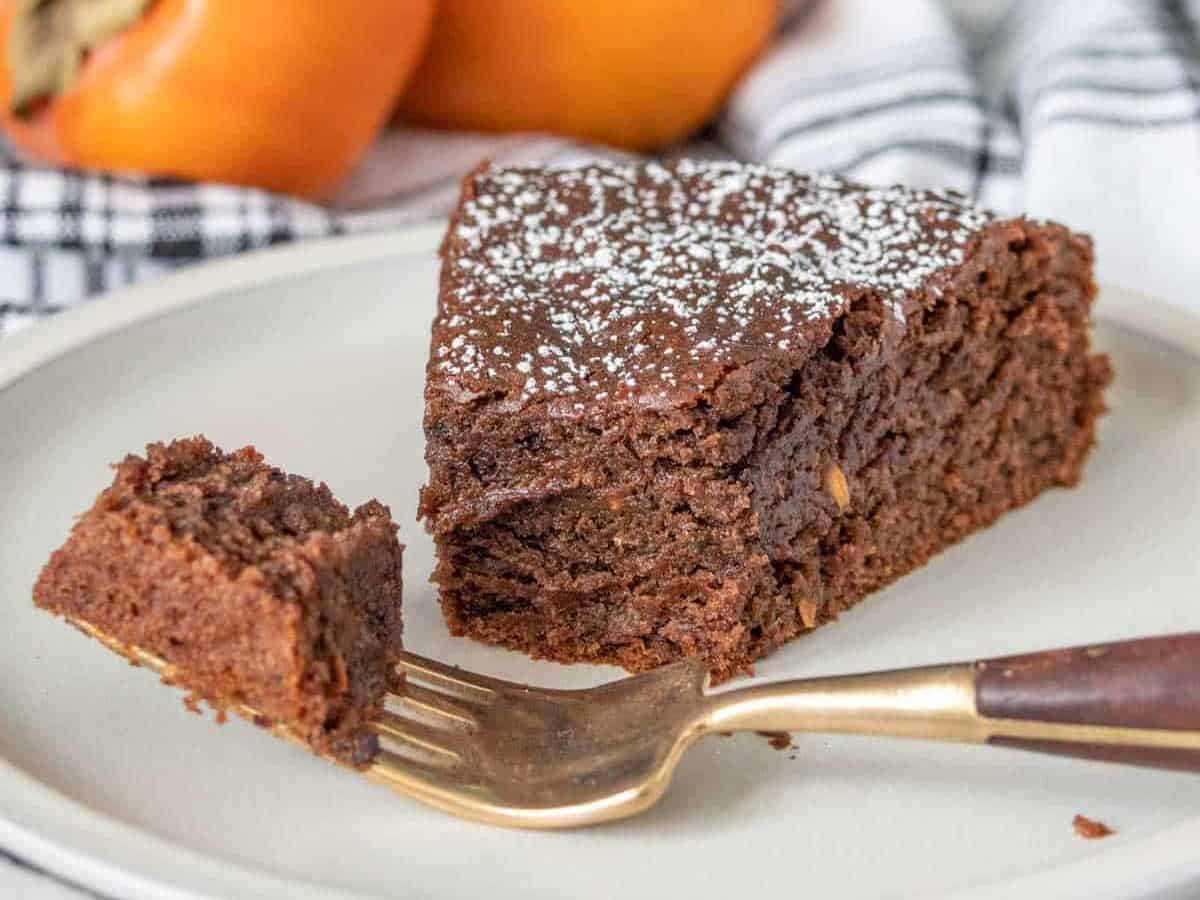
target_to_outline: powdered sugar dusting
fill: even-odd
[[[465,391],[496,391],[529,399],[578,399],[632,393],[653,402],[699,389],[720,369],[754,357],[804,351],[810,326],[840,314],[851,292],[875,291],[902,324],[904,298],[939,270],[961,263],[966,242],[990,217],[955,195],[858,186],[832,176],[806,176],[767,167],[685,160],[675,164],[596,165],[575,169],[489,169],[477,175],[452,227],[446,251],[442,303],[430,368]]]

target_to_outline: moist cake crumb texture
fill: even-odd
[[[686,161],[675,164],[595,165],[570,170],[484,168],[468,177],[442,247],[443,266],[426,383],[425,435],[429,477],[419,511],[436,542],[439,598],[451,631],[560,661],[612,662],[638,671],[687,655],[705,658],[717,679],[733,675],[797,635],[831,621],[856,602],[1049,488],[1079,481],[1111,372],[1089,343],[1090,307],[1095,291],[1090,240],[1054,223],[996,218],[954,195],[863,185],[762,167]]]
[[[220,711],[244,704],[257,710],[256,725],[282,723],[316,750],[353,765],[367,764],[378,745],[366,724],[382,702],[389,672],[401,647],[401,547],[388,509],[374,500],[352,512],[334,498],[328,487],[269,466],[253,447],[227,454],[201,437],[148,446],[145,457],[129,455],[116,468],[116,478],[75,525],[65,545],[54,553],[34,586],[35,603],[49,611],[82,620],[123,642],[148,650],[175,667],[174,683],[188,691],[189,709],[202,697]]]
[[[676,165],[594,166],[564,170],[528,169],[486,170],[472,182],[448,238],[456,247],[445,276],[444,317],[433,351],[435,369],[467,390],[499,387],[525,398],[555,396],[580,400],[622,391],[665,399],[678,389],[703,385],[713,367],[750,359],[764,350],[789,351],[805,344],[805,324],[837,315],[845,306],[847,285],[879,292],[893,314],[902,318],[905,298],[934,272],[962,262],[966,240],[990,217],[957,195],[859,186],[829,175],[807,176],[759,166],[684,161]]]

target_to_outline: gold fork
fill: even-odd
[[[841,733],[992,744],[1140,765],[1200,771],[1200,632],[1051,651],[984,661],[772,683],[710,694],[704,664],[689,659],[587,690],[544,690],[486,677],[407,653],[399,661],[404,677],[373,724],[382,747],[364,774],[400,793],[459,816],[501,826],[548,829],[587,825],[629,816],[648,808],[662,795],[681,756],[696,739],[712,733],[749,730]],[[173,668],[158,657],[117,640],[83,621],[72,622],[123,655],[173,680]],[[285,727],[275,727],[276,734],[295,740]],[[237,712],[254,719],[254,710],[242,707]]]

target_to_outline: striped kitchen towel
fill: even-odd
[[[928,0],[818,0],[787,5],[774,46],[745,77],[702,141],[671,149],[672,154],[720,155],[808,170],[834,170],[867,182],[953,188],[1003,212],[1054,218],[1097,236],[1100,278],[1187,303],[1200,281],[1200,257],[1194,239],[1200,214],[1200,0],[1024,0],[980,21],[977,11],[999,5]],[[9,155],[0,162],[3,232],[0,242],[0,335],[105,291],[194,261],[295,239],[389,228],[445,215],[454,200],[459,176],[485,156],[504,163],[540,161],[565,164],[613,152],[540,136],[487,136],[402,129],[386,133],[329,209],[254,190],[63,172],[25,165]]]

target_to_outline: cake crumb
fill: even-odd
[[[766,739],[769,745],[776,750],[782,751],[790,749],[792,745],[792,737],[791,733],[784,731],[759,731],[755,733]]]
[[[1113,829],[1103,822],[1091,819],[1080,814],[1075,814],[1072,823],[1075,833],[1085,839],[1091,840],[1105,838],[1115,833]]]

